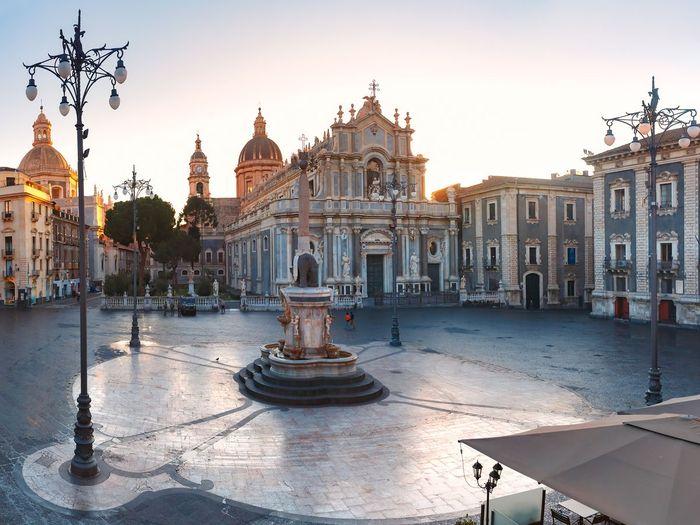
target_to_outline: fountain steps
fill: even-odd
[[[331,377],[297,378],[285,377],[270,371],[270,365],[267,359],[261,358],[240,371],[236,376],[243,393],[258,400],[276,405],[299,406],[342,405],[367,403],[383,397],[387,392],[383,385],[377,381],[370,375],[359,369],[352,374],[345,376]]]

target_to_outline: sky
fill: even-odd
[[[656,75],[662,105],[700,106],[700,41],[697,28],[700,2],[596,1],[499,0],[485,1],[309,1],[138,1],[100,2],[0,0],[0,166],[16,167],[31,145],[33,124],[42,99],[47,117],[52,121],[54,145],[76,167],[74,113],[62,118],[58,112],[59,85],[45,74],[37,74],[38,98],[30,103],[23,94],[28,78],[22,65],[58,52],[58,29],[69,33],[81,7],[86,46],[130,44],[124,57],[129,79],[119,87],[121,107],[115,112],[109,106],[110,83],[97,84],[89,95],[84,120],[91,133],[85,145],[92,150],[86,164],[88,195],[95,184],[108,194],[136,168],[140,178],[150,179],[157,194],[181,208],[187,196],[188,163],[198,131],[208,160],[212,196],[235,197],[235,167],[240,149],[251,136],[258,105],[262,106],[269,136],[277,142],[286,158],[299,147],[298,136],[321,136],[335,118],[339,105],[359,107],[372,79],[377,79],[383,112],[391,119],[396,106],[403,115],[410,110],[414,132],[413,151],[428,158],[426,177],[429,192],[453,183],[471,185],[490,175],[543,177],[572,168],[586,169],[582,149],[604,150],[602,116],[637,110],[650,87],[651,75]],[[618,139],[631,138],[620,128]]]

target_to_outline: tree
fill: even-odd
[[[202,250],[201,233],[205,227],[214,228],[218,227],[218,221],[215,210],[211,203],[199,196],[190,196],[187,201],[180,216],[180,220],[184,220],[190,236],[196,239],[199,245],[199,249],[195,257],[191,262],[193,267]]]
[[[171,204],[161,199],[157,196],[145,197],[137,199],[137,247],[140,256],[139,265],[139,273],[140,281],[144,283],[144,270],[147,257],[158,243],[166,239],[172,231],[175,225],[175,211]],[[132,245],[133,227],[133,210],[131,201],[117,203],[106,213],[105,234],[116,242],[125,245]]]
[[[180,260],[188,262],[193,266],[199,255],[199,239],[176,227],[168,236],[156,245],[153,254],[153,258],[164,266],[164,269],[170,269],[173,275],[173,282],[175,282],[176,271]]]

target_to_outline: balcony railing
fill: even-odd
[[[604,268],[609,271],[616,272],[614,271],[623,272],[629,271],[632,267],[632,261],[628,259],[614,259],[606,258],[604,262]]]
[[[2,251],[2,255],[4,259],[12,259],[14,256],[14,250],[11,248],[7,248],[3,250]]]
[[[7,211],[3,212],[3,221],[12,221],[14,215],[12,211]]]
[[[677,260],[671,259],[669,260],[659,260],[657,263],[657,267],[659,272],[677,272],[680,268],[680,262]]]
[[[491,260],[489,261],[485,261],[483,266],[485,270],[490,270],[488,271],[494,270],[498,270],[499,268],[499,261],[495,260]]]

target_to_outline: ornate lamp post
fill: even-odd
[[[488,480],[483,485],[479,481],[481,477],[483,468],[478,460],[472,465],[473,474],[478,486],[486,491],[486,501],[485,508],[484,525],[488,525],[490,520],[489,511],[490,499],[490,495],[496,487],[501,475],[503,468],[498,462],[494,465],[492,471],[490,472]]]
[[[680,148],[687,148],[690,144],[690,139],[700,136],[700,128],[695,119],[698,112],[694,109],[683,109],[679,107],[658,108],[659,94],[652,76],[652,88],[649,94],[650,98],[649,102],[642,101],[642,110],[611,118],[603,117],[608,129],[604,139],[605,145],[612,146],[615,141],[615,137],[612,131],[613,124],[618,123],[630,127],[634,135],[629,147],[633,154],[641,151],[643,147],[647,148],[650,156],[648,193],[648,249],[649,253],[648,276],[648,283],[650,295],[650,335],[651,367],[649,371],[649,383],[645,398],[647,406],[662,402],[661,374],[658,362],[658,286],[657,263],[657,212],[658,204],[656,199],[657,151],[662,146],[666,133],[673,128],[680,129],[685,127],[685,132],[678,141]],[[646,138],[639,140],[639,135]]]
[[[83,112],[88,92],[99,80],[108,79],[112,85],[109,106],[116,110],[119,106],[120,99],[116,89],[116,83],[123,83],[128,75],[122,59],[128,43],[122,47],[110,48],[104,46],[87,50],[83,48],[82,39],[84,32],[81,27],[81,15],[79,10],[78,15],[78,23],[74,25],[74,38],[66,39],[61,29],[59,36],[62,48],[60,52],[34,64],[23,64],[31,76],[25,92],[30,101],[35,99],[38,91],[34,77],[37,70],[47,71],[59,80],[63,94],[59,107],[60,113],[65,117],[69,112],[71,107],[75,110],[77,143],[79,217],[80,335],[80,365],[81,387],[77,400],[78,412],[74,431],[75,451],[70,467],[71,474],[83,478],[95,477],[99,472],[93,449],[93,432],[87,383],[87,317],[86,313],[87,285],[87,265],[85,241],[84,172],[84,161],[90,150],[83,150],[83,141],[88,135],[88,130],[83,128]],[[116,68],[112,74],[106,69],[108,60],[115,55],[117,59]]]
[[[397,280],[398,260],[398,245],[396,203],[400,196],[410,190],[412,198],[416,196],[415,183],[410,183],[398,180],[396,172],[394,172],[392,180],[386,183],[373,183],[370,189],[370,197],[375,200],[382,201],[389,199],[392,204],[391,212],[392,252],[392,282],[393,310],[390,346],[401,346],[399,329],[398,304],[398,294],[396,284]]]
[[[130,195],[132,206],[132,241],[134,248],[132,255],[133,259],[132,267],[133,289],[133,306],[131,336],[129,347],[140,347],[139,330],[137,315],[137,273],[139,261],[139,255],[137,235],[137,199],[142,192],[149,197],[153,195],[152,187],[149,180],[136,180],[135,164],[132,169],[132,178],[126,180],[120,184],[113,186],[115,191],[114,196],[115,201],[119,199],[119,190],[121,189],[124,195]]]

